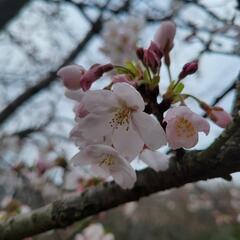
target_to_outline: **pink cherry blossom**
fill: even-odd
[[[224,128],[232,122],[232,116],[223,109],[220,107],[213,107],[209,113],[209,118],[210,116],[211,120],[215,122],[219,127]]]
[[[78,126],[82,136],[86,139],[93,140],[106,136],[110,136],[114,148],[125,157],[131,160],[139,154],[143,148],[144,144],[152,150],[155,150],[166,144],[166,139],[164,130],[156,119],[143,111],[145,107],[145,104],[141,95],[135,88],[126,83],[117,83],[112,86],[112,91],[108,90],[99,90],[86,92],[82,101],[86,109],[89,113],[86,117],[82,118],[78,121]]]
[[[154,41],[157,45],[161,51],[164,56],[166,64],[169,65],[170,63],[169,53],[173,47],[173,41],[175,36],[176,30],[176,24],[170,21],[163,21],[160,26],[156,32],[154,37]]]
[[[92,171],[94,171],[96,175],[99,175],[106,178],[112,176],[116,182],[124,189],[132,188],[136,180],[136,174],[134,170],[131,166],[128,161],[121,156],[119,154],[115,149],[109,146],[100,144],[90,145],[86,147],[74,156],[72,160],[74,164],[79,166],[88,165],[92,166]]]
[[[161,153],[157,151],[152,151],[146,148],[146,149],[143,150],[139,157],[139,159],[143,161],[146,164],[153,169],[158,172],[159,171],[164,171],[168,169],[169,163],[169,156],[168,156],[165,154]]]
[[[69,89],[74,90],[76,90],[80,88],[81,86],[80,82],[81,78],[85,72],[85,70],[82,66],[76,65],[71,65],[61,68],[57,73],[57,75],[62,78],[64,86]]]
[[[182,148],[180,147],[187,148],[191,148],[195,146],[197,144],[198,140],[198,132],[203,132],[207,135],[209,133],[210,127],[209,123],[202,117],[198,115],[191,111],[188,107],[184,106],[178,106],[180,107],[176,107],[169,110],[168,111],[164,119],[164,120],[167,124],[166,129],[167,139],[170,147],[173,149]]]

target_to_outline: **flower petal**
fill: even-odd
[[[159,171],[164,171],[168,169],[169,165],[169,157],[166,155],[156,151],[152,151],[148,149],[144,149],[142,153],[141,153],[139,158],[150,167],[154,169],[154,170],[158,172]]]
[[[103,112],[107,112],[105,111],[111,112],[113,108],[119,106],[118,100],[112,92],[113,91],[105,90],[95,90],[93,91],[87,91],[82,101],[85,107],[88,112],[92,112],[96,113]]]
[[[114,129],[112,140],[114,146],[119,153],[130,161],[134,159],[141,151],[144,145],[143,141],[139,135],[134,129],[131,123],[129,125],[125,124],[121,126],[119,125],[117,129]]]
[[[65,92],[65,96],[73,100],[80,102],[82,100],[85,93],[80,89],[78,90],[70,90],[66,89]]]
[[[132,86],[126,83],[117,83],[113,85],[112,89],[114,94],[123,102],[128,106],[135,109],[135,108],[140,111],[143,111],[145,107],[145,104],[143,99],[140,93]]]
[[[196,131],[204,132],[207,136],[210,130],[210,125],[208,121],[204,118],[196,114],[193,114],[191,118],[191,120],[193,124],[193,126],[198,130]]]
[[[92,141],[96,140],[97,139],[102,139],[102,137],[106,136],[111,133],[112,129],[109,123],[112,118],[112,114],[103,114],[99,115],[95,114],[88,114],[88,115],[80,120],[79,119],[78,125],[79,123],[79,128],[82,129],[82,133],[83,137]]]
[[[160,124],[156,119],[144,112],[136,112],[132,114],[133,120],[133,122],[136,127],[138,131],[138,132],[146,145],[152,150],[156,150],[160,148],[162,146],[167,144],[166,136],[164,131]]]
[[[128,162],[123,158],[119,156],[116,156],[115,158],[116,164],[113,165],[110,169],[111,174],[115,181],[124,189],[129,189],[133,187],[137,179],[135,170],[134,170]]]

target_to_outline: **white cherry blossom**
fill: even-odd
[[[115,181],[124,189],[132,188],[136,180],[136,174],[134,170],[131,166],[128,161],[121,156],[119,154],[115,149],[109,146],[100,144],[90,145],[86,147],[78,153],[72,158],[73,163],[80,166],[89,165],[92,167],[92,172],[93,170],[96,175],[100,175],[106,178],[112,176]]]
[[[141,95],[134,87],[126,83],[117,83],[112,86],[112,91],[108,90],[87,91],[81,101],[84,106],[84,109],[89,113],[83,118],[79,119],[78,124],[78,129],[81,133],[81,135],[84,139],[88,139],[90,142],[100,140],[105,136],[109,136],[115,149],[123,156],[132,161],[141,151],[145,145],[152,150],[156,150],[167,143],[164,130],[156,119],[150,115],[144,112],[145,104]]]

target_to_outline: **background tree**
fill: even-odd
[[[0,223],[0,239],[19,239],[49,230],[68,226],[75,222],[126,202],[134,201],[150,194],[193,182],[219,177],[229,180],[232,178],[230,174],[239,170],[239,95],[237,86],[239,67],[239,39],[240,33],[238,13],[236,9],[237,1],[215,3],[211,6],[203,1],[171,0],[164,4],[157,1],[92,1],[39,1],[0,1],[1,52],[0,61],[1,61],[0,138],[1,176],[0,197],[10,196],[34,209],[45,206],[28,215],[20,215],[12,220]],[[228,106],[233,101],[233,110],[234,122],[223,134],[210,144],[213,139],[222,132],[217,128],[208,142],[202,144],[204,150],[197,150],[186,152],[183,157],[173,154],[170,167],[166,172],[157,173],[149,169],[139,170],[137,183],[132,190],[123,190],[113,183],[103,184],[85,191],[83,194],[75,193],[67,200],[61,198],[75,191],[75,188],[66,186],[67,179],[79,179],[84,175],[84,188],[97,184],[98,180],[90,183],[85,180],[86,173],[72,174],[69,162],[74,148],[68,138],[68,133],[72,126],[71,109],[63,96],[62,87],[57,77],[57,72],[61,67],[74,62],[80,62],[89,65],[95,62],[106,61],[105,57],[94,54],[102,43],[103,30],[106,22],[124,18],[130,14],[146,21],[146,32],[153,32],[153,28],[162,21],[168,19],[175,21],[180,32],[175,41],[175,50],[173,60],[173,73],[177,74],[187,60],[198,59],[200,64],[200,75],[188,85],[191,91],[198,82],[197,95],[211,88],[210,93],[202,96],[214,105],[225,99]],[[49,173],[37,172],[42,159],[55,166]],[[73,225],[74,232],[83,228]],[[212,80],[206,79],[206,71]],[[185,54],[189,59],[180,58]],[[150,40],[142,37],[142,42]],[[61,199],[46,205],[57,198]],[[74,238],[71,231],[68,237]],[[219,81],[216,77],[224,78]],[[222,75],[217,75],[218,70]],[[58,234],[57,230],[52,234]]]

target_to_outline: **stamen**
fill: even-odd
[[[121,126],[125,124],[129,125],[129,121],[131,114],[132,110],[130,108],[123,106],[125,107],[117,108],[117,110],[115,112],[114,116],[110,122],[109,123],[112,128],[117,129],[119,125],[120,126]],[[128,131],[129,127],[130,126],[127,126],[126,131]]]
[[[178,137],[182,137],[183,136],[189,138],[194,136],[196,132],[194,127],[193,126],[191,122],[186,119],[182,117],[180,118],[176,121],[176,132]]]
[[[104,159],[99,163],[99,167],[100,166],[104,164],[108,166],[112,166],[114,163],[114,161],[113,156],[108,154],[109,155],[105,155]]]

